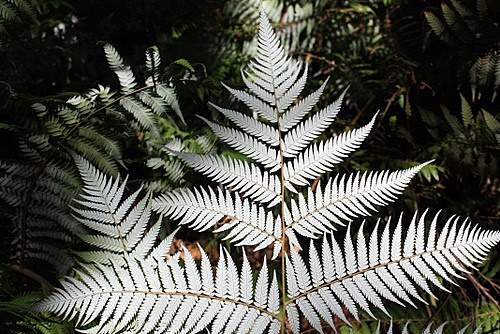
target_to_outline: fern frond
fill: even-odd
[[[474,118],[472,112],[472,110],[469,104],[465,98],[461,95],[460,94],[461,100],[461,109],[462,121],[464,125],[467,129],[469,129],[473,126],[474,122]]]
[[[148,48],[146,52],[146,66],[149,76],[146,80],[146,84],[155,86],[158,84],[160,77],[161,59],[158,48],[155,46]]]
[[[181,120],[185,125],[186,123],[184,117],[180,108],[176,93],[174,88],[173,87],[169,87],[168,84],[161,84],[156,87],[156,93],[162,97],[167,104],[176,114]]]
[[[318,234],[335,230],[334,224],[344,226],[343,221],[350,221],[355,217],[367,216],[370,211],[375,211],[375,205],[381,206],[389,203],[396,199],[396,195],[400,194],[419,170],[428,163],[425,163],[408,169],[392,172],[367,172],[349,176],[348,180],[338,175],[329,181],[323,190],[319,185],[314,192],[309,188],[306,200],[302,194],[298,193],[298,202],[292,199],[290,203],[290,207],[285,209],[285,222],[290,234],[293,231],[305,236],[313,238]]]
[[[472,228],[467,221],[461,223],[458,217],[450,218],[436,239],[437,214],[432,220],[429,232],[425,233],[425,213],[419,220],[414,216],[407,231],[402,234],[402,221],[400,217],[392,236],[388,222],[379,240],[377,226],[371,235],[369,245],[365,243],[362,227],[358,234],[358,241],[355,248],[348,229],[344,242],[344,252],[333,237],[324,236],[321,251],[322,257],[310,256],[310,269],[307,268],[302,257],[292,249],[291,260],[287,260],[288,295],[287,312],[295,316],[298,308],[316,330],[321,331],[319,320],[327,314],[332,314],[344,317],[337,305],[343,304],[352,315],[357,318],[357,306],[371,314],[370,305],[386,312],[381,298],[385,298],[395,301],[412,304],[411,297],[423,301],[417,292],[417,286],[432,295],[427,281],[442,289],[447,290],[439,280],[438,276],[453,283],[449,275],[460,277],[455,271],[467,271],[463,266],[473,267],[473,263],[482,261],[491,247],[500,241],[500,232],[484,231],[477,227]],[[311,242],[309,254],[319,254]],[[331,318],[327,316],[326,320],[330,322]]]
[[[281,248],[281,225],[270,212],[265,212],[262,207],[251,203],[247,200],[241,200],[238,192],[234,197],[228,192],[219,191],[217,195],[211,188],[207,191],[202,188],[193,190],[180,188],[153,200],[153,210],[176,219],[181,219],[179,224],[188,224],[192,228],[199,231],[204,231],[221,223],[214,233],[226,231],[231,231],[223,240],[230,240],[238,246],[249,245],[256,246],[255,251],[273,244],[275,249]]]
[[[112,157],[118,162],[121,162],[122,158],[122,149],[118,143],[115,139],[109,136],[103,135],[103,132],[89,125],[87,126],[82,126],[78,128],[78,134],[89,141],[97,144],[101,145],[102,149]]]
[[[132,71],[129,66],[124,63],[124,61],[115,48],[110,44],[104,42],[103,47],[108,63],[110,67],[116,74],[119,80],[121,91],[124,94],[130,93],[134,89],[136,85],[136,80],[134,75]]]
[[[100,143],[88,140],[83,137],[69,137],[66,144],[74,151],[78,154],[82,156],[96,164],[104,173],[114,176],[118,175],[118,168],[117,161],[99,145],[102,143]]]
[[[234,262],[229,256],[226,250],[222,249],[215,278],[208,257],[200,246],[202,255],[200,269],[196,264],[190,253],[184,248],[184,267],[180,267],[179,252],[166,261],[163,257],[149,256],[145,259],[125,257],[126,267],[114,264],[107,266],[102,264],[86,265],[76,272],[81,281],[68,276],[62,283],[62,288],[37,305],[33,309],[39,311],[50,311],[70,319],[75,319],[81,332],[90,333],[114,333],[131,328],[142,333],[168,333],[181,331],[185,333],[195,333],[211,325],[212,332],[231,332],[246,333],[256,328],[265,330],[269,328],[269,333],[279,333],[279,322],[276,313],[251,304],[254,298],[268,298],[267,303],[275,306],[278,288],[274,273],[270,283],[267,275],[261,275],[256,282],[260,286],[270,286],[269,291],[263,291],[265,295],[254,296],[254,286],[248,259],[244,255],[242,271],[239,273]],[[162,249],[168,249],[169,245],[163,244]],[[89,327],[92,322],[98,323]]]
[[[280,163],[278,151],[268,147],[252,137],[237,130],[221,126],[215,123],[209,121],[203,117],[198,116],[205,121],[219,138],[246,156],[253,159],[258,162],[262,163],[264,167],[272,172],[277,171],[280,167]]]
[[[259,202],[268,203],[268,206],[273,206],[277,204],[280,198],[281,189],[278,177],[265,171],[263,172],[254,165],[246,162],[233,159],[229,157],[208,156],[182,152],[171,152],[181,159],[191,167],[213,179],[214,181],[223,183],[228,187],[246,194],[254,200]]]
[[[13,233],[12,244],[12,259],[23,266],[30,260],[35,259],[45,261],[53,267],[60,275],[64,275],[74,264],[72,257],[67,254],[64,249],[75,240],[75,234],[82,232],[82,228],[73,224],[67,206],[80,187],[80,183],[74,171],[66,164],[45,161],[39,150],[34,150],[32,144],[44,146],[47,138],[35,137],[30,140],[24,141],[25,147],[21,146],[26,154],[35,154],[32,162],[0,162],[0,198],[11,207],[11,213],[3,218],[9,223]]]
[[[321,142],[316,145],[312,145],[296,158],[292,161],[287,163],[283,166],[285,182],[285,187],[292,191],[296,192],[292,185],[304,186],[309,184],[308,180],[313,180],[319,177],[321,174],[331,170],[334,165],[342,161],[350,153],[359,147],[370,132],[373,126],[376,115],[369,124],[359,129],[348,132],[345,132],[326,141]]]
[[[223,114],[238,126],[249,134],[254,136],[259,139],[271,146],[279,146],[279,135],[277,130],[259,121],[254,118],[244,115],[236,111],[228,109],[222,108],[210,102],[210,105]]]
[[[72,207],[75,219],[83,225],[98,233],[96,234],[81,234],[80,238],[87,243],[109,252],[109,257],[121,258],[125,253],[136,257],[138,253],[147,253],[148,249],[140,249],[141,242],[148,240],[152,237],[156,238],[160,228],[159,224],[150,230],[150,237],[144,237],[144,233],[148,225],[151,213],[150,196],[138,199],[141,188],[125,199],[122,199],[126,185],[126,180],[122,183],[118,180],[109,179],[82,157],[74,155],[75,162],[85,183],[79,198],[73,201],[80,205]],[[151,241],[147,241],[150,247],[152,247]],[[96,256],[92,256],[92,260],[96,260]],[[84,256],[85,252],[79,254]],[[107,258],[105,263],[109,262]]]
[[[150,131],[155,135],[159,135],[157,126],[157,122],[155,118],[155,114],[150,111],[155,109],[152,109],[147,105],[146,105],[139,100],[134,97],[123,97],[120,101],[120,105],[124,107],[127,111],[131,113],[141,126]]]
[[[346,92],[345,90],[340,97],[334,102],[302,123],[298,124],[295,128],[286,134],[283,140],[284,151],[283,154],[285,158],[294,157],[312,141],[318,137],[334,120],[340,109],[343,98]]]
[[[304,117],[307,113],[311,111],[313,107],[319,100],[322,95],[328,81],[329,80],[325,80],[321,87],[303,99],[299,101],[296,105],[292,106],[289,110],[280,116],[280,127],[282,132],[286,132],[290,129],[296,126]]]

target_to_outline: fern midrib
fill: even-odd
[[[287,251],[287,237],[285,231],[286,231],[285,210],[286,205],[285,200],[285,180],[286,180],[284,172],[284,144],[280,122],[280,111],[278,105],[278,99],[276,89],[273,90],[273,94],[276,111],[277,127],[279,139],[280,170],[281,186],[281,195],[280,193],[281,201],[281,228],[282,232],[281,247],[281,277],[282,299],[282,316],[280,320],[281,322],[281,333],[285,334],[286,322],[286,301],[287,297],[286,290],[287,292],[286,281],[286,266],[285,255]],[[274,78],[275,80],[274,70],[271,75],[272,79],[272,87],[276,88]]]
[[[304,297],[323,288],[328,287],[334,284],[342,282],[363,274],[383,267],[387,267],[392,264],[396,264],[408,261],[414,258],[420,258],[427,254],[440,253],[446,251],[450,251],[453,249],[458,249],[462,247],[470,246],[471,244],[466,244],[462,243],[451,247],[436,249],[415,254],[411,256],[405,257],[398,260],[391,261],[380,263],[375,266],[369,267],[361,270],[357,270],[353,273],[348,274],[342,277],[329,282],[326,282],[318,286],[305,291],[294,297],[290,297],[284,302],[285,306],[294,302],[299,299]],[[465,268],[462,264],[462,268],[466,269]],[[476,243],[477,241],[473,242]]]

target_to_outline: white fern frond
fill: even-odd
[[[199,247],[202,254],[200,269],[187,249],[183,247],[184,264],[181,268],[179,252],[168,260],[163,257],[156,256],[147,260],[125,257],[126,267],[114,264],[107,266],[102,264],[86,265],[76,272],[80,280],[68,276],[58,291],[34,307],[36,311],[52,311],[68,319],[75,319],[80,331],[86,333],[114,333],[133,327],[135,332],[148,333],[170,333],[174,332],[195,333],[210,326],[213,332],[228,332],[247,333],[254,328],[264,329],[278,328],[277,312],[268,311],[264,308],[252,305],[251,300],[264,297],[255,295],[253,279],[248,260],[244,255],[243,262],[243,269],[239,272],[226,250],[221,248],[215,280],[212,271],[212,267],[206,253]],[[272,305],[276,303],[277,282],[273,272],[273,278],[270,282],[267,275],[262,275],[256,283],[262,286],[269,286],[269,290],[261,291],[265,298],[271,292],[269,299]],[[161,245],[162,249],[168,249],[169,244]]]
[[[271,127],[266,124],[261,122],[255,118],[247,116],[243,114],[233,110],[222,108],[212,103],[208,103],[213,107],[223,114],[234,123],[249,134],[252,135],[266,143],[272,146],[279,146],[279,134],[277,129]]]
[[[241,101],[245,103],[252,111],[256,113],[261,117],[270,122],[275,123],[277,122],[276,110],[266,102],[251,94],[245,91],[241,90],[234,89],[224,84],[223,85],[230,93]]]
[[[286,132],[290,129],[294,127],[300,122],[301,122],[306,114],[311,111],[314,106],[319,100],[322,95],[328,81],[328,79],[323,82],[323,84],[318,89],[303,99],[299,101],[296,105],[292,106],[288,111],[281,115],[279,120],[280,124],[280,128],[282,132]]]
[[[148,48],[145,54],[146,58],[146,66],[149,76],[145,81],[147,85],[153,85],[158,84],[160,74],[161,64],[161,59],[159,51],[157,47],[153,46]]]
[[[333,166],[341,161],[360,146],[371,130],[374,124],[376,115],[371,122],[363,127],[352,131],[346,132],[319,143],[315,145],[313,144],[292,161],[288,162],[283,166],[285,181],[285,187],[294,192],[297,192],[292,185],[304,186],[309,185],[309,180],[315,180],[323,173],[331,171]]]
[[[283,140],[284,145],[283,156],[289,158],[295,157],[299,153],[312,141],[318,137],[326,128],[330,126],[333,121],[340,110],[341,104],[346,91],[344,91],[340,97],[336,101],[320,111],[316,113],[310,118],[299,124],[293,129],[286,134]]]
[[[287,57],[286,52],[274,32],[269,21],[264,13],[261,13],[259,23],[258,45],[257,54],[253,61],[251,61],[249,66],[255,75],[259,77],[267,83],[267,87],[269,91],[274,92],[275,88],[280,86],[293,72],[297,72],[297,66],[293,64],[291,58]],[[276,97],[280,99],[291,84],[279,91]]]
[[[264,203],[268,203],[268,206],[273,206],[277,204],[280,199],[281,188],[280,187],[280,182],[277,176],[270,174],[266,171],[262,171],[253,164],[250,164],[244,161],[236,160],[229,157],[206,155],[201,155],[183,152],[175,152],[171,151],[171,153],[177,156],[190,166],[206,175],[215,181],[224,183],[226,186],[245,194],[254,200]]]
[[[264,208],[251,203],[247,200],[241,200],[238,193],[234,196],[228,191],[224,192],[220,190],[217,195],[211,188],[207,191],[202,188],[193,190],[181,188],[154,199],[152,207],[154,211],[167,215],[173,219],[180,219],[180,224],[189,224],[190,228],[200,231],[204,231],[217,225],[220,225],[213,233],[231,231],[223,240],[230,240],[238,246],[247,245],[256,246],[255,251],[277,242],[281,248],[281,236],[277,231],[281,231],[281,226],[275,221],[273,215],[269,212],[265,212]]]
[[[109,251],[108,259],[104,258],[104,263],[108,263],[109,259],[113,258],[123,264],[123,255],[128,254],[144,257],[152,248],[154,240],[158,234],[160,226],[159,221],[145,236],[144,233],[149,223],[151,212],[151,200],[149,195],[138,200],[141,188],[123,200],[123,196],[126,185],[126,180],[122,183],[118,180],[109,179],[82,157],[74,155],[75,161],[84,183],[79,199],[73,199],[79,206],[72,208],[76,220],[97,234],[84,233],[80,234],[80,238],[87,243],[95,246],[99,249]],[[89,251],[91,253],[83,252],[78,253],[84,260],[98,262],[102,257],[100,252]]]
[[[295,307],[305,316],[316,330],[322,331],[316,320],[322,318],[330,322],[330,317],[324,318],[326,313],[344,317],[339,308],[329,306],[342,304],[357,318],[356,306],[371,314],[370,305],[386,312],[382,298],[413,305],[411,297],[424,301],[417,292],[417,286],[432,295],[428,282],[442,289],[446,289],[439,280],[438,276],[450,281],[449,274],[456,275],[455,270],[464,271],[464,265],[472,266],[472,263],[483,261],[489,250],[500,241],[500,231],[484,231],[477,227],[472,228],[468,221],[460,222],[458,217],[449,219],[436,242],[436,228],[437,214],[433,219],[429,233],[425,234],[425,212],[418,220],[415,215],[407,231],[403,232],[401,218],[391,236],[389,222],[384,229],[380,240],[378,236],[377,226],[371,235],[369,245],[365,243],[362,227],[358,233],[358,240],[355,247],[348,228],[343,251],[332,235],[330,240],[324,235],[321,256],[310,256],[309,270],[302,258],[295,250],[291,250],[291,259],[287,263],[288,302],[287,309],[293,316],[297,311],[289,311]],[[309,254],[319,254],[311,241]]]
[[[395,200],[397,195],[401,193],[409,183],[414,175],[429,162],[403,170],[396,171],[370,172],[351,174],[347,180],[342,176],[337,175],[334,179],[330,179],[324,189],[319,185],[314,192],[310,189],[308,190],[307,199],[299,192],[298,201],[291,199],[289,208],[285,208],[285,221],[288,229],[293,230],[302,235],[313,238],[319,234],[335,230],[334,224],[343,226],[345,221],[350,221],[355,217],[369,216],[369,211],[376,211],[375,206],[385,205]]]
[[[276,87],[276,94],[278,97],[277,104],[277,108],[280,114],[287,110],[297,99],[304,88],[307,80],[308,70],[307,64],[300,78],[297,81],[296,79],[301,68],[301,63],[300,62],[298,68],[293,67],[289,70],[283,74],[286,78],[286,79],[280,86]]]
[[[132,91],[136,85],[135,77],[132,71],[129,66],[125,64],[122,58],[114,47],[106,42],[103,46],[107,60],[110,67],[115,73],[118,77],[120,84],[122,94],[126,94]]]
[[[246,156],[253,159],[258,162],[262,163],[266,168],[272,172],[278,170],[280,167],[280,163],[278,151],[268,147],[252,137],[235,129],[224,127],[209,121],[203,117],[200,116],[210,127],[219,138]]]

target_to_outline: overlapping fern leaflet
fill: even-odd
[[[13,134],[19,138],[19,152],[21,161],[2,161],[0,169],[3,175],[0,180],[0,198],[10,207],[11,212],[7,219],[13,228],[12,253],[12,260],[18,264],[30,267],[33,263],[31,259],[41,259],[52,264],[60,276],[66,273],[73,264],[73,259],[61,249],[78,239],[73,238],[82,233],[82,226],[75,224],[70,216],[69,204],[81,186],[77,170],[73,164],[68,149],[88,159],[104,174],[116,177],[120,166],[126,168],[123,158],[123,143],[136,135],[136,130],[157,132],[156,117],[166,115],[173,110],[180,113],[174,89],[169,82],[160,76],[160,58],[157,50],[152,50],[150,54],[154,60],[148,74],[156,80],[147,79],[145,85],[140,89],[130,68],[112,46],[105,43],[104,47],[111,69],[119,76],[120,93],[111,91],[110,87],[99,85],[84,94],[78,94],[59,102],[52,98],[47,101],[33,104],[37,126],[33,128],[34,133],[26,133],[13,126]]]

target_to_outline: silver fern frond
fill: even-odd
[[[261,171],[256,165],[248,163],[245,161],[237,160],[230,157],[206,155],[201,155],[190,153],[170,151],[175,155],[196,170],[201,172],[215,181],[220,182],[233,189],[245,193],[250,197],[256,201],[266,203],[271,207],[279,203],[281,193],[280,182],[277,176],[271,174],[266,171]]]
[[[321,178],[347,155],[358,148],[374,125],[375,119],[363,127],[321,142],[314,141],[333,121],[339,111],[342,99],[316,112],[314,107],[326,85],[299,101],[307,76],[307,67],[289,57],[272,30],[266,15],[261,13],[257,57],[242,74],[247,91],[225,87],[254,114],[212,106],[234,123],[235,129],[205,120],[219,138],[247,157],[245,161],[223,155],[186,153],[183,141],[173,140],[164,150],[219,184],[219,189],[199,186],[169,191],[155,198],[141,197],[138,191],[124,198],[125,184],[106,176],[81,158],[77,160],[85,187],[75,206],[75,217],[80,224],[96,231],[82,239],[98,247],[85,257],[94,264],[85,264],[74,275],[63,280],[62,288],[36,306],[34,310],[47,310],[76,321],[80,331],[90,333],[132,332],[149,333],[196,333],[206,330],[213,333],[301,333],[305,318],[318,333],[328,326],[335,328],[334,315],[348,324],[351,318],[360,319],[362,314],[375,315],[375,310],[388,314],[385,299],[403,306],[425,301],[420,292],[433,293],[431,285],[445,290],[448,282],[454,283],[460,272],[482,260],[493,246],[500,241],[500,232],[487,232],[452,217],[437,236],[437,214],[427,230],[425,226],[425,214],[418,220],[416,214],[406,229],[401,217],[393,231],[388,222],[379,237],[378,222],[369,238],[365,237],[363,224],[355,240],[350,233],[354,221],[393,201],[427,163],[403,170],[359,173],[352,175],[332,175],[324,186],[319,182],[311,187],[309,181]],[[226,248],[220,247],[215,273],[207,253],[198,244],[199,264],[186,246],[172,256],[169,251],[173,233],[155,246],[162,215],[198,231],[213,230],[230,243],[271,254],[272,262],[264,256],[261,269],[253,268],[244,247],[239,260],[233,260]],[[348,232],[340,245],[332,232],[338,227],[346,225]],[[152,214],[159,214],[160,220],[145,232]],[[71,113],[57,116],[71,122]],[[311,240],[308,249],[300,244],[307,238]],[[320,249],[313,243],[313,239],[320,239]],[[54,132],[61,131],[61,127],[53,126]],[[157,159],[150,164],[162,166]]]
[[[108,43],[104,43],[103,46],[108,63],[110,67],[115,73],[118,77],[122,93],[125,94],[130,93],[137,85],[135,77],[130,67],[131,66],[126,65],[123,59],[118,52],[112,45]]]
[[[276,274],[273,272],[271,281],[267,272],[258,276],[255,286],[260,287],[255,291],[249,260],[244,256],[240,272],[225,249],[221,249],[215,278],[207,254],[199,247],[202,256],[199,268],[187,249],[183,247],[184,262],[180,265],[180,252],[166,260],[163,256],[158,256],[170,247],[169,242],[159,245],[164,251],[153,250],[153,255],[141,258],[124,257],[125,267],[112,262],[108,265],[101,264],[85,265],[75,272],[79,279],[68,277],[62,282],[62,288],[36,306],[33,310],[40,311],[52,311],[69,319],[75,319],[80,331],[86,333],[114,333],[129,329],[134,332],[149,333],[153,331],[157,333],[196,333],[206,328],[211,328],[212,333],[231,332],[245,333],[268,329],[268,333],[280,333],[280,324],[277,318],[279,310],[279,298]]]
[[[124,265],[123,259],[125,255],[134,257],[143,258],[149,253],[158,235],[160,227],[160,220],[145,234],[146,229],[149,223],[151,214],[151,199],[149,195],[139,199],[140,189],[123,199],[127,179],[122,183],[117,179],[108,178],[82,157],[74,155],[74,159],[84,183],[79,199],[73,199],[76,204],[72,206],[74,217],[81,225],[86,227],[93,232],[80,233],[79,237],[85,242],[105,252],[95,250],[76,252],[83,261],[108,264],[112,261]]]
[[[375,206],[383,206],[395,200],[402,192],[415,174],[428,163],[426,163],[404,170],[396,171],[370,172],[351,174],[346,181],[345,176],[336,175],[335,179],[330,179],[324,189],[319,185],[314,192],[309,188],[307,198],[299,192],[297,201],[291,198],[289,207],[284,206],[284,215],[288,233],[296,232],[304,236],[314,238],[316,235],[335,230],[334,224],[344,226],[343,221],[350,221],[354,218],[368,216],[370,211],[376,211]]]
[[[425,212],[418,220],[415,214],[403,237],[402,219],[400,218],[395,229],[391,234],[390,223],[387,223],[380,239],[377,233],[379,223],[372,232],[367,245],[361,226],[355,247],[348,228],[343,251],[333,236],[324,235],[321,250],[321,256],[311,241],[309,252],[309,269],[302,258],[295,250],[291,250],[291,258],[287,257],[287,275],[288,293],[287,312],[296,318],[298,314],[297,309],[304,315],[315,329],[321,332],[321,318],[333,325],[332,314],[346,319],[341,306],[345,308],[358,320],[358,307],[373,316],[370,309],[371,305],[387,313],[382,298],[401,304],[406,303],[414,306],[411,297],[424,302],[417,291],[417,286],[433,296],[428,281],[441,289],[447,290],[437,276],[456,285],[449,276],[460,277],[455,271],[466,271],[464,266],[473,267],[473,263],[481,262],[486,257],[487,250],[500,241],[500,232],[482,230],[466,221],[461,223],[459,217],[449,218],[438,237],[436,236],[437,214],[432,220],[428,234],[425,230]],[[295,326],[294,332],[299,334],[299,329]]]

